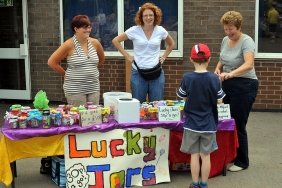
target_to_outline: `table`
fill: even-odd
[[[10,129],[7,121],[5,121],[2,130],[3,135],[0,139],[0,167],[0,181],[4,183],[7,186],[11,184],[13,179],[12,171],[9,164],[19,159],[27,158],[32,157],[41,157],[59,155],[64,155],[64,135],[68,133],[80,133],[94,131],[104,132],[116,129],[148,128],[162,127],[175,131],[181,132],[183,128],[184,121],[174,122],[143,121],[139,123],[126,123],[120,124],[113,120],[113,121],[107,123],[84,127],[78,125],[68,126],[53,127],[49,129],[38,128],[16,129]],[[223,130],[227,131],[234,132],[235,128],[235,123],[234,119],[224,120],[219,122],[218,130]],[[179,157],[171,158],[172,159],[180,159]],[[171,146],[175,143],[170,143]],[[174,132],[171,133],[174,135]],[[172,153],[171,151],[168,153]]]
[[[234,131],[224,130],[218,130],[216,134],[216,137],[218,146],[218,150],[214,151],[211,155],[211,169],[209,177],[213,177],[220,174],[226,175],[226,165],[228,164],[236,157],[238,144],[236,128]],[[170,136],[169,155],[170,167],[171,169],[178,164],[185,164],[189,163],[190,159],[190,155],[180,152],[180,148],[182,139],[182,134],[184,134],[180,131],[175,131],[171,130],[170,132]]]

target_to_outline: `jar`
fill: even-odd
[[[37,109],[31,109],[33,110],[29,111],[27,119],[28,121],[28,125],[31,127],[35,128],[39,127],[40,124],[42,120],[42,116],[41,112]]]
[[[105,107],[101,108],[102,122],[104,123],[108,123],[109,121],[110,111],[110,107]]]
[[[97,109],[97,106],[95,105],[89,105],[87,106],[88,110],[95,109]]]
[[[79,111],[78,107],[72,107],[70,110],[70,112],[74,112],[78,113]]]
[[[87,102],[86,105],[88,109],[90,107],[88,106],[94,105],[93,102]]]
[[[55,125],[56,119],[56,114],[54,113],[50,113],[50,125]]]
[[[70,125],[77,124],[79,124],[79,113],[77,112],[71,111],[70,114]]]
[[[60,107],[59,107],[55,109],[57,110],[55,111],[62,113],[64,113],[64,108]]]
[[[56,112],[55,117],[55,125],[57,126],[61,126],[62,122],[62,116],[61,112]]]
[[[65,113],[68,114],[71,110],[73,106],[74,105],[65,105],[65,109],[64,107],[65,111]]]
[[[11,109],[10,113],[15,116],[18,116],[20,113],[20,109],[18,108],[13,108],[15,109]]]
[[[149,113],[149,119],[152,120],[157,120],[158,118],[158,108],[156,107],[151,107],[148,109]]]
[[[33,118],[29,120],[29,123],[28,123],[30,127],[34,128],[38,128],[39,126],[39,120],[35,118]]]
[[[62,117],[62,125],[69,126],[70,124],[70,115],[66,114],[65,113]]]
[[[28,106],[24,106],[21,108],[21,112],[20,116],[27,116],[29,111],[32,109]]]
[[[18,118],[18,122],[19,128],[27,128],[27,117],[25,116],[21,116],[19,117]]]
[[[10,116],[9,123],[10,128],[14,129],[18,128],[18,117],[16,116],[12,116],[11,118]]]
[[[140,118],[144,120],[149,119],[147,118],[148,114],[148,110],[149,106],[147,103],[143,103],[141,104],[140,113]]]
[[[50,128],[51,123],[50,118],[50,109],[43,109],[42,116],[43,114],[42,120],[42,124],[43,128]]]
[[[174,101],[172,100],[166,100],[166,105],[169,106],[174,106]]]

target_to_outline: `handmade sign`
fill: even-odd
[[[101,108],[96,108],[98,109],[82,110],[80,112],[80,125],[83,126],[89,126],[95,124],[101,124],[102,122]]]
[[[117,129],[104,133],[96,132],[92,132],[80,134],[69,134],[64,137],[65,158],[66,180],[67,187],[87,187],[112,188],[121,187],[142,186],[153,185],[162,182],[170,182],[168,162],[169,136],[169,130],[161,128],[145,129],[136,128],[131,130]]]
[[[160,122],[165,121],[180,121],[180,111],[179,106],[159,106],[158,118]]]
[[[229,104],[219,104],[218,106],[217,104],[218,114],[218,118],[219,120],[226,119],[230,119],[231,117],[230,111],[230,107]]]

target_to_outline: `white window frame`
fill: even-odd
[[[169,57],[183,57],[183,0],[177,0],[178,2],[178,41],[175,41],[178,46],[178,49],[174,50],[170,53]],[[117,2],[117,6],[118,12],[117,10],[118,16],[118,34],[122,33],[124,32],[123,27],[124,29],[124,0],[118,0]],[[63,32],[63,3],[62,1],[64,0],[60,0],[60,32],[61,42],[62,44],[64,39]],[[120,52],[116,51],[105,51],[105,55],[109,57],[113,57],[122,56],[122,54]],[[131,54],[133,54],[133,50],[126,50]],[[161,54],[163,54],[165,50],[161,50]]]
[[[260,0],[256,0],[256,4],[255,19],[255,39],[256,43],[255,41],[256,46],[255,53],[255,58],[268,59],[282,59],[282,53],[268,53],[258,52],[258,45],[259,41],[258,43],[259,38],[258,34],[259,28],[259,6]]]

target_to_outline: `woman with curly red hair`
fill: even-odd
[[[112,40],[113,44],[120,52],[124,56],[127,61],[132,63],[131,78],[131,86],[132,96],[140,101],[141,103],[146,101],[147,94],[149,101],[163,100],[164,94],[164,87],[165,79],[163,70],[157,72],[161,74],[154,75],[150,78],[147,78],[141,75],[142,70],[154,70],[154,67],[161,66],[174,47],[174,41],[168,33],[160,24],[162,20],[162,13],[161,9],[152,3],[145,3],[140,7],[135,16],[135,21],[136,25],[131,27],[124,32],[117,36]],[[132,56],[122,47],[121,42],[126,40],[132,40],[133,44],[134,55]],[[166,41],[166,49],[163,55],[160,58],[160,49],[162,40]]]

